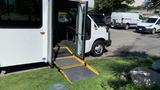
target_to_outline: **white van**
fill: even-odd
[[[139,13],[125,12],[113,12],[111,15],[111,27],[124,27],[125,29],[129,29],[131,27],[136,27],[137,25],[137,23],[141,22],[143,18],[143,16]]]
[[[91,16],[87,14],[88,3],[76,0],[19,0],[8,0],[8,2],[5,0],[1,0],[1,4],[0,11],[0,48],[0,68],[5,67],[17,65],[29,64],[33,63],[46,62],[51,63],[53,58],[53,48],[64,40],[69,42],[73,42],[75,51],[74,54],[84,57],[84,54],[90,52],[95,56],[99,56],[103,54],[105,46],[111,46],[110,34],[109,29],[104,26],[99,26]]]
[[[138,32],[143,32],[155,34],[156,32],[160,32],[160,17],[158,16],[151,16],[143,22],[139,23],[138,24],[136,30]]]

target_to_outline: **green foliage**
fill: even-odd
[[[151,0],[151,1],[153,4],[154,5],[158,4],[159,1],[160,3],[160,0]]]
[[[100,13],[104,12],[102,13],[107,13],[115,10],[124,8],[128,8],[128,5],[127,4],[130,4],[134,2],[134,0],[95,0],[95,11],[98,12],[102,12]],[[123,2],[126,3],[126,4],[123,4]]]
[[[147,6],[149,10],[150,9],[153,9],[159,6],[160,6],[160,0],[151,0],[151,2],[149,2]]]

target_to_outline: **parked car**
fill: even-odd
[[[138,32],[145,32],[155,34],[155,33],[160,31],[160,17],[158,16],[150,16],[148,19],[143,22],[139,23],[138,24],[136,30]]]
[[[125,29],[129,29],[131,27],[136,27],[138,23],[142,21],[143,20],[143,16],[139,13],[125,12],[113,12],[111,15],[111,27],[124,27]]]

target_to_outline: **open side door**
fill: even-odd
[[[86,20],[88,8],[88,1],[84,1],[86,2],[80,2],[78,6],[78,11],[77,22],[76,26],[77,24],[76,29],[76,47],[77,45],[76,54],[77,56],[84,60],[85,56],[85,29],[86,25],[85,27],[86,23]]]

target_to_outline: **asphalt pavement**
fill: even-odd
[[[144,53],[151,56],[156,56],[160,57],[160,33],[157,33],[153,35],[151,34],[139,33],[135,32],[135,29],[124,30],[122,29],[110,29],[111,34],[112,44],[111,46],[107,48],[108,52],[105,53],[104,56],[110,56],[119,54],[119,53],[124,51],[131,52]]]

